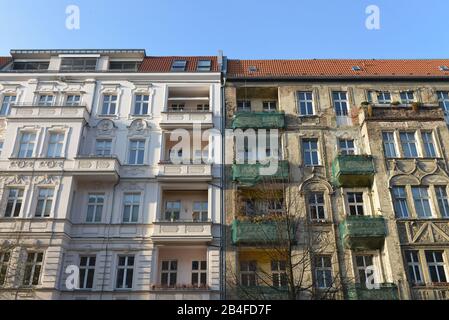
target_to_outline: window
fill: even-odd
[[[95,152],[97,156],[111,156],[112,150],[112,140],[108,139],[99,139],[97,140],[96,141],[96,150]]]
[[[131,140],[130,143],[129,155],[129,159],[128,164],[133,165],[142,165],[144,164],[145,144],[145,140]]]
[[[10,258],[10,252],[0,252],[0,287],[4,285],[6,281],[7,272]]]
[[[384,92],[379,92],[377,93],[378,103],[381,104],[390,104],[391,102],[391,96],[390,92],[382,91]]]
[[[307,116],[314,115],[313,99],[313,95],[311,91],[299,91],[301,92],[297,92],[297,98],[299,110],[299,114],[302,116]]]
[[[333,283],[332,274],[331,256],[317,256],[315,259],[315,270],[316,284],[317,288],[319,288],[323,289],[332,287]]]
[[[257,266],[257,262],[255,261],[243,261],[241,262],[240,263],[240,275],[241,285],[245,287],[252,287],[257,285],[256,274]]]
[[[25,265],[25,269],[23,281],[23,286],[29,286],[38,285],[40,280],[40,276],[43,263],[43,252],[28,252],[26,261]]]
[[[197,111],[209,111],[210,109],[210,108],[209,104],[197,104]]]
[[[16,96],[11,95],[7,95],[3,97],[3,99],[0,111],[0,116],[5,116],[9,114],[12,103],[13,105],[16,101]]]
[[[80,95],[68,95],[66,99],[66,106],[78,106],[80,105],[81,97]]]
[[[425,156],[429,158],[433,158],[437,157],[437,155],[432,132],[422,132],[422,137],[424,149]]]
[[[400,134],[400,138],[404,157],[407,158],[414,158],[418,157],[417,145],[416,144],[415,132],[401,132]]]
[[[412,192],[415,205],[416,212],[419,218],[427,218],[432,216],[432,214],[430,206],[430,201],[427,187],[412,187]]]
[[[414,102],[414,92],[412,91],[403,91],[399,93],[401,94],[400,95],[401,103],[404,104],[412,104],[410,103]]]
[[[184,111],[185,107],[185,105],[183,104],[171,104],[171,110],[174,111]]]
[[[63,147],[64,143],[65,133],[50,133],[49,140],[49,142],[47,152],[47,157],[52,158],[57,158],[62,156]]]
[[[41,106],[52,106],[53,104],[54,96],[52,95],[41,95],[39,96],[38,105]]]
[[[59,70],[68,72],[73,71],[94,71],[96,70],[97,60],[96,58],[63,58],[61,62],[61,66]]]
[[[0,157],[3,151],[4,141],[2,140],[0,140]]]
[[[134,115],[147,115],[148,113],[149,99],[149,95],[137,95],[135,96]]]
[[[303,150],[303,160],[305,165],[308,166],[314,166],[319,165],[319,160],[318,139],[304,139],[302,140]]]
[[[211,69],[211,60],[199,60],[197,66],[197,71],[210,71]]]
[[[21,135],[18,156],[20,158],[30,158],[33,156],[34,146],[35,146],[36,134],[31,132],[23,132]]]
[[[165,215],[165,220],[168,221],[176,221],[180,219],[181,203],[180,201],[168,201],[166,202]]]
[[[174,60],[171,67],[171,71],[177,72],[184,71],[185,71],[187,62],[185,61],[187,60]]]
[[[435,186],[435,190],[437,197],[438,204],[441,216],[445,218],[449,218],[449,198],[448,198],[446,186]]]
[[[33,62],[29,61],[27,62],[14,62],[13,70],[20,71],[37,71],[48,70],[49,66],[49,62],[47,61],[39,61]]]
[[[140,197],[141,197],[140,193],[128,193],[124,195],[124,205],[123,222],[126,223],[134,223],[138,221],[140,204]]]
[[[353,155],[356,153],[354,141],[353,139],[339,139],[339,148],[340,154],[345,155]]]
[[[263,111],[266,112],[276,112],[277,108],[277,102],[275,101],[264,101],[263,104]]]
[[[140,64],[139,62],[129,61],[110,61],[109,68],[109,70],[113,71],[124,72],[137,72]]]
[[[425,254],[428,267],[432,283],[446,283],[447,281],[445,266],[443,258],[443,252],[441,251],[426,251]]]
[[[206,201],[202,201],[204,202],[194,202],[193,205],[193,221],[197,221],[195,222],[201,221],[203,222],[208,220],[208,202]]]
[[[440,106],[445,112],[449,112],[449,92],[447,91],[438,91],[437,93]]]
[[[393,132],[383,132],[382,135],[383,139],[384,153],[386,158],[396,158],[397,156],[395,143],[394,134]]]
[[[359,192],[355,193],[347,193],[347,196],[349,211],[350,216],[363,216],[364,214],[363,193]]]
[[[332,94],[335,111],[337,116],[348,116],[348,108],[347,93],[342,91],[338,91],[340,92],[333,92]]]
[[[134,262],[135,258],[133,255],[127,256],[129,255],[119,255],[118,258],[117,274],[116,287],[118,289],[131,289],[133,285]]]
[[[39,188],[38,191],[38,198],[37,205],[35,213],[35,217],[49,217],[52,207],[53,202],[54,190],[53,188]]]
[[[272,260],[271,263],[271,267],[272,279],[273,287],[285,287],[288,285],[286,269],[286,261]]]
[[[322,193],[311,193],[313,194],[309,194],[308,199],[309,210],[312,222],[313,221],[321,221],[325,220],[325,213],[324,194]]]
[[[95,273],[96,257],[90,256],[81,256],[80,258],[79,275],[80,279],[79,280],[79,285],[80,289],[92,289],[93,287],[94,277]]]
[[[251,110],[251,101],[249,100],[241,100],[237,101],[237,111],[240,112],[250,112]]]
[[[201,287],[205,287],[207,283],[207,262],[205,261],[192,261],[192,267],[191,284],[194,286]]]
[[[162,261],[161,276],[161,285],[163,286],[172,287],[176,286],[177,280],[177,268],[178,264],[177,260],[165,260],[167,261]]]
[[[103,96],[102,115],[115,115],[116,111],[117,101],[117,95],[105,95]]]
[[[405,187],[393,187],[393,193],[394,207],[395,213],[397,218],[408,218],[409,216],[409,212],[407,200],[407,196]]]
[[[371,255],[356,255],[356,265],[359,278],[359,281],[362,286],[366,286],[367,281],[367,277],[371,275],[371,273],[367,272],[368,267],[374,268],[373,267],[373,256]]]
[[[423,283],[423,280],[421,266],[419,258],[419,254],[418,251],[412,250],[408,251],[405,251],[406,261],[407,261],[408,273],[410,282],[414,285]]]
[[[23,200],[23,198],[24,190],[19,188],[12,188],[10,189],[9,190],[8,199],[5,213],[4,217],[18,217],[20,213]]]
[[[102,212],[104,204],[105,196],[104,194],[92,193],[91,192],[88,196],[88,202],[87,211],[86,222],[90,223],[97,222],[101,222],[102,216]]]

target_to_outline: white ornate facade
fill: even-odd
[[[220,281],[219,277],[221,197],[219,164],[203,159],[198,163],[172,164],[168,155],[174,143],[169,140],[170,130],[180,128],[191,129],[194,123],[204,123],[203,130],[213,128],[221,130],[221,75],[218,57],[147,57],[142,50],[69,50],[63,51],[11,51],[14,61],[3,67],[0,79],[0,99],[7,109],[1,117],[0,194],[1,204],[0,239],[2,265],[9,264],[1,283],[0,295],[5,299],[192,299],[219,299]],[[65,283],[71,266],[80,267],[81,279],[78,290],[69,290]],[[202,142],[200,154],[205,154],[215,142],[219,151],[219,139],[214,140],[211,135],[210,139]],[[184,61],[184,70],[171,70],[176,61]],[[36,63],[41,63],[45,71],[37,70]]]

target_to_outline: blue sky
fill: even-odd
[[[42,48],[139,48],[146,49],[148,55],[214,55],[222,48],[227,56],[233,58],[402,58],[449,58],[449,1],[445,0],[278,0],[230,0],[224,1],[202,0],[29,0],[0,0],[0,55],[8,54],[10,49]],[[79,5],[81,15],[81,27],[78,31],[65,29],[65,7],[71,4]],[[365,28],[365,8],[372,3],[380,8],[380,30],[369,30]]]

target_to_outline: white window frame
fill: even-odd
[[[180,218],[181,213],[182,209],[182,202],[179,200],[167,200],[165,203],[164,217],[164,221],[178,221]],[[173,204],[179,204],[179,212],[178,210]],[[168,219],[168,214],[170,214],[170,216]]]
[[[67,94],[65,98],[65,106],[75,107],[76,106],[80,106],[81,104],[81,98],[82,98],[80,94]]]
[[[424,284],[424,280],[421,263],[420,262],[420,255],[418,250],[405,250],[405,261],[407,265],[407,269],[410,282],[414,285],[417,285]],[[422,280],[418,280],[418,276],[420,279]],[[415,253],[416,257],[414,255]]]
[[[40,94],[39,93],[37,102],[38,106],[45,107],[49,107],[54,105],[56,99],[54,94]]]
[[[120,290],[132,290],[134,286],[134,277],[135,273],[134,270],[136,263],[136,256],[134,255],[119,254],[118,256],[117,254],[117,268],[115,285],[115,289]],[[131,287],[126,287],[126,283],[128,279],[130,270],[132,274],[131,277]],[[124,274],[123,279],[121,284],[118,283],[119,277],[119,273],[122,269]],[[120,258],[125,258],[125,261],[123,265],[120,264]],[[129,258],[133,258],[133,263],[131,264],[130,265]]]
[[[347,91],[332,91],[332,97],[334,110],[337,117],[348,117],[349,115],[349,106],[348,95]],[[333,96],[338,94],[338,97]]]
[[[401,91],[400,94],[401,103],[405,105],[408,105],[416,101],[415,98],[416,100],[415,92],[413,91]]]
[[[287,277],[286,266],[286,261],[276,260],[272,260],[270,261],[271,269],[271,273],[272,283],[273,287],[280,288],[287,287],[288,283]]]
[[[103,213],[105,206],[105,193],[88,193],[87,197],[87,201],[86,220],[85,218],[86,223],[101,223],[101,222],[103,218]],[[92,219],[89,219],[89,210],[90,206],[93,210]],[[99,199],[102,199],[102,202],[99,202]],[[99,218],[98,220],[96,219],[99,214]],[[91,201],[91,199],[95,199],[95,201]]]
[[[384,152],[384,156],[388,159],[397,158],[398,156],[398,152],[396,144],[395,134],[394,131],[383,131],[382,134],[382,141]],[[385,138],[386,136],[388,139],[387,141]],[[393,154],[389,153],[393,152]]]
[[[66,133],[61,131],[50,131],[48,135],[48,142],[46,156],[48,158],[62,158],[64,155],[64,149]],[[57,139],[56,141],[52,141],[52,137],[55,137],[55,135]],[[52,147],[56,148],[52,150],[51,149]],[[52,154],[50,151],[53,151]]]
[[[11,255],[11,251],[0,251],[0,288],[6,285],[7,283],[8,279],[9,263],[10,265]]]
[[[23,286],[27,287],[36,286],[40,284],[42,275],[43,273],[44,252],[42,251],[27,251],[27,254],[25,264],[24,272],[22,282]],[[36,274],[36,268],[39,267],[38,274],[38,279],[37,283],[34,283],[33,281]],[[29,276],[31,276],[27,279],[26,277],[27,273],[26,270],[29,268],[31,268]],[[30,255],[33,255],[33,258],[29,260]],[[41,259],[39,259],[39,254],[41,257]]]
[[[131,139],[129,140],[128,159],[128,165],[144,165],[145,163],[146,140],[144,139]],[[131,154],[134,150],[135,154],[135,158],[133,163],[132,161]],[[143,153],[142,162],[139,162],[139,156],[141,152]],[[137,143],[137,145],[133,147],[133,143]]]
[[[412,159],[420,156],[419,151],[418,144],[418,140],[416,136],[416,131],[400,131],[399,133],[399,137],[402,151],[404,159],[405,158]],[[417,152],[415,153],[417,154],[413,154],[413,151]],[[407,139],[403,139],[404,136]],[[410,153],[407,156],[406,153]]]
[[[37,188],[37,199],[35,211],[34,216],[36,218],[47,218],[51,216],[52,214],[55,195],[55,188],[53,187],[41,187]],[[38,213],[39,205],[39,204],[42,200],[43,203],[42,208],[42,212]]]
[[[301,140],[302,148],[302,157],[304,166],[309,167],[315,166],[319,166],[321,163],[320,150],[319,139],[317,138],[305,138]],[[316,164],[313,160],[313,154],[316,153],[317,157],[317,161]],[[316,148],[312,148],[311,142],[316,142]],[[306,155],[308,152],[308,161],[311,163],[307,163],[306,159]]]
[[[177,285],[178,281],[178,270],[179,264],[177,260],[173,259],[169,259],[167,260],[162,260],[161,263],[161,274],[160,272],[161,285],[169,288]],[[165,273],[167,276],[167,282],[165,285],[162,280]],[[166,270],[164,267],[164,263],[166,263],[168,267]],[[174,282],[172,285],[171,283],[173,279],[174,276]]]
[[[103,139],[104,138],[97,138],[95,142],[95,155],[99,157],[108,157],[112,156],[112,139],[107,138]],[[110,145],[108,154],[104,153],[109,149],[106,147],[106,143],[109,143]]]
[[[354,139],[346,139],[340,138],[339,140],[338,138],[338,143],[339,153],[343,155],[355,155],[357,154],[357,150]],[[352,147],[349,146],[349,143],[352,142]],[[342,148],[342,143],[344,143],[344,145]]]
[[[237,112],[251,112],[252,108],[251,104],[251,100],[237,100],[237,104],[236,109]],[[241,107],[238,106],[240,105]]]
[[[332,287],[333,283],[332,257],[329,255],[320,255],[315,257],[315,271],[316,287],[319,289],[328,289]],[[321,286],[318,281],[321,277],[318,275],[321,273],[325,286]],[[329,259],[328,261],[330,262],[330,266],[326,266],[326,261],[323,259]],[[327,278],[329,272],[330,274],[330,279]],[[328,282],[328,281],[330,280],[330,286]]]
[[[262,106],[263,104],[263,111],[266,112],[276,112],[277,110],[277,101],[273,100],[266,100],[268,101],[263,101]]]
[[[421,135],[423,146],[424,156],[428,158],[437,158],[438,154],[436,145],[433,132],[431,131],[421,131]]]
[[[307,205],[309,212],[309,214],[311,221],[316,222],[322,222],[326,221],[327,216],[326,211],[326,203],[325,196],[324,192],[311,192],[307,194]],[[319,217],[319,209],[322,209],[323,215],[322,219]],[[323,200],[322,203],[318,201],[318,196],[321,196]],[[316,217],[312,216],[313,209],[315,209]],[[310,201],[313,200],[313,202]]]
[[[81,255],[79,258],[79,275],[80,279],[79,284],[79,288],[85,290],[91,290],[95,288],[95,272],[97,259],[95,255]],[[89,275],[92,271],[93,272],[92,281],[92,286],[90,287],[87,286]],[[84,257],[86,260],[86,264],[84,265],[81,264]],[[94,259],[93,265],[91,265],[91,260]],[[82,275],[82,270],[84,270],[84,278]]]
[[[8,94],[10,95],[4,95],[3,97],[1,106],[0,111],[0,116],[5,116],[9,115],[11,109],[11,105],[15,104],[17,97],[16,95],[12,95]]]
[[[313,91],[297,91],[296,94],[298,110],[298,114],[303,117],[311,116],[315,115],[315,111],[314,98]],[[304,104],[304,110],[302,110],[301,104]],[[310,98],[307,96],[310,95]],[[304,113],[301,111],[305,111]]]
[[[207,265],[207,261],[203,261],[195,260],[192,263],[191,278],[191,282],[192,286],[199,287],[203,287],[207,286],[207,270],[208,272]],[[197,283],[195,284],[193,280],[194,275],[198,276],[197,277]],[[202,278],[200,278],[204,275],[205,277],[205,283],[202,283]],[[194,263],[196,262],[198,266],[197,270],[194,267]]]
[[[257,265],[257,261],[253,260],[247,260],[243,261],[240,261],[240,285],[244,287],[248,287],[257,286],[258,282],[257,271],[258,267]],[[252,278],[254,278],[254,284],[250,283],[252,282]],[[244,277],[246,278],[246,281],[243,281]]]
[[[377,96],[378,104],[391,104],[392,101],[391,92],[387,91],[379,91],[381,92],[377,92]],[[388,95],[388,99],[387,97]]]
[[[208,221],[208,201],[194,201],[193,204],[192,220],[196,222],[204,222]],[[199,216],[196,219],[195,216]]]
[[[347,215],[350,216],[367,216],[367,212],[365,204],[365,196],[363,192],[359,191],[350,191],[346,192],[346,201],[348,210]],[[357,195],[358,195],[361,194],[362,198],[362,202],[357,201]],[[351,212],[351,207],[355,207],[356,214],[352,215]],[[350,199],[350,195],[354,195],[353,199]],[[362,214],[360,214],[360,213],[360,208],[361,206]]]
[[[428,219],[433,217],[434,216],[432,206],[432,201],[430,193],[430,189],[429,186],[424,186],[420,185],[422,186],[413,186],[411,187],[412,191],[412,195],[416,216],[421,219]],[[418,212],[419,212],[417,208],[417,202],[421,203],[421,205],[423,209],[427,207],[424,204],[426,201],[428,204],[428,207],[430,211],[430,215],[420,216]],[[419,198],[415,198],[415,194],[414,190],[418,190],[419,188]],[[426,190],[426,194],[425,196],[423,195],[422,190]]]
[[[443,185],[436,185],[434,186],[436,195],[438,208],[441,216],[443,218],[449,218],[449,198],[447,190],[447,186]]]
[[[142,193],[140,192],[126,192],[123,196],[123,209],[122,222],[128,224],[138,223],[140,219],[140,214],[142,198]],[[128,219],[126,219],[125,214],[127,207],[129,207],[129,215]],[[134,220],[133,218],[133,213],[136,208],[137,206],[137,216]],[[127,200],[130,198],[131,196],[131,200]]]
[[[393,205],[396,217],[396,218],[401,219],[406,219],[410,218],[410,207],[408,202],[408,198],[407,189],[405,186],[393,186],[392,189]],[[395,192],[398,191],[403,191],[403,195],[402,193]],[[397,211],[400,210],[400,212]]]
[[[5,208],[4,218],[15,218],[20,217],[23,209],[24,199],[24,195],[25,191],[24,188],[14,187],[9,187],[7,188],[8,192],[7,205]],[[11,200],[13,203],[11,213],[10,215],[6,215],[7,211],[8,204]],[[18,213],[16,214],[18,215],[14,215],[14,213],[18,204],[20,204],[20,208]],[[12,190],[16,190],[17,192],[15,196],[13,197],[11,196],[11,192]]]
[[[443,250],[425,250],[425,256],[429,274],[429,281],[430,279],[432,283],[434,283],[431,278],[431,274],[430,269],[431,267],[436,269],[437,271],[437,276],[439,281],[436,283],[448,283],[449,279],[448,274],[445,258],[445,254]],[[443,262],[438,262],[437,263],[435,254],[436,252],[441,253]],[[431,251],[433,260],[430,263],[427,259],[427,253],[430,253]],[[442,279],[442,274],[441,276],[439,267],[442,267],[443,269],[444,276],[446,281],[441,281]]]
[[[149,114],[150,102],[150,95],[147,93],[139,93],[134,95],[133,115],[136,116],[145,116]],[[144,112],[145,106],[146,108],[146,112]]]
[[[21,131],[19,137],[17,153],[17,157],[20,158],[33,158],[35,155],[36,150],[37,134],[35,131]],[[22,146],[24,146],[23,152],[24,151],[26,152],[25,156],[21,156]],[[25,141],[24,140],[25,136],[29,136],[30,138]],[[31,155],[27,154],[31,151]],[[32,139],[30,137],[35,137]]]
[[[117,114],[118,100],[118,96],[117,94],[113,94],[105,93],[102,97],[101,111],[100,115],[105,116],[114,116]],[[115,112],[110,112],[113,110]]]

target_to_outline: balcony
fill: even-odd
[[[232,122],[232,129],[246,129],[250,128],[259,129],[285,129],[285,116],[284,112],[239,112],[234,115]]]
[[[445,121],[445,117],[444,112],[438,104],[424,104],[415,109],[410,105],[400,105],[396,106],[392,105],[374,105],[371,107],[364,107],[359,114],[359,122],[362,123],[365,121],[381,121],[385,122],[416,121]]]
[[[287,160],[282,160],[278,162],[278,168],[275,174],[271,175],[261,175],[260,169],[264,167],[267,168],[270,164],[262,164],[258,163],[254,164],[232,164],[232,177],[233,181],[237,182],[243,185],[252,186],[264,180],[279,181],[286,181],[289,177],[289,164]]]
[[[203,181],[207,181],[212,180],[212,165],[208,164],[174,164],[170,162],[160,162],[159,167],[158,180],[172,180]]]
[[[287,231],[287,226],[284,221],[274,222],[275,221],[259,222],[253,222],[234,220],[231,227],[232,237],[232,241],[234,245],[245,244],[272,244],[290,241],[295,242],[295,235],[296,229],[292,226],[290,226],[290,235]]]
[[[334,184],[338,187],[371,187],[374,179],[375,171],[373,157],[368,155],[339,155],[334,160],[332,166],[332,175]]]
[[[115,181],[119,179],[120,165],[120,161],[116,158],[100,157],[78,157],[72,163],[72,167],[66,169],[66,171],[72,172],[72,174],[81,180],[91,180],[96,181],[100,180],[105,181]]]
[[[246,287],[244,286],[238,287],[236,290],[236,294],[238,299],[247,300],[284,300],[288,299],[288,287],[280,287],[278,288],[276,287],[259,285],[257,286]]]
[[[383,217],[357,216],[350,216],[345,219],[345,221],[341,222],[339,226],[339,230],[341,239],[345,248],[353,250],[373,250],[382,249],[387,232],[385,221]]]
[[[381,284],[379,289],[368,289],[363,287],[359,284],[353,285],[348,286],[347,290],[348,300],[399,300],[399,295],[397,286],[395,284],[385,283]]]
[[[31,119],[29,120],[42,119],[57,119],[61,120],[66,119],[75,119],[88,121],[89,116],[89,112],[85,106],[42,106],[29,104],[27,105],[12,105],[10,114],[8,115],[8,119],[11,120],[17,119],[18,120]]]
[[[412,290],[412,299],[417,300],[449,300],[449,288],[446,284],[446,286],[442,286],[440,287],[436,286],[430,287],[414,287],[410,290]]]
[[[211,242],[213,238],[212,235],[212,223],[209,221],[159,221],[154,223],[154,228],[152,236],[153,242],[162,243],[167,243],[180,242],[184,243],[201,242]]]
[[[213,127],[213,116],[212,112],[200,111],[193,111],[186,110],[182,111],[169,111],[161,113],[162,117],[160,124],[160,127],[164,129],[183,128],[191,128],[195,124],[200,124],[202,129],[207,129]]]

